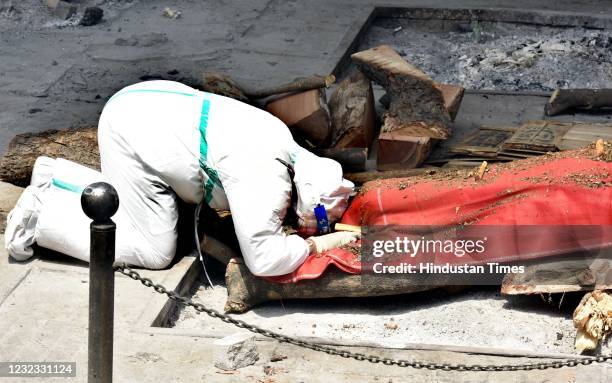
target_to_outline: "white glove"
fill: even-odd
[[[310,237],[306,240],[314,244],[314,249],[316,253],[320,253],[334,248],[340,247],[349,243],[354,242],[360,237],[360,233],[356,232],[341,231],[323,235]]]

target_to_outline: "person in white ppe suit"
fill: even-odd
[[[343,178],[341,166],[333,160],[318,157],[299,146],[281,121],[265,111],[226,97],[199,91],[179,83],[168,81],[149,81],[126,87],[109,99],[101,115],[98,127],[101,173],[62,159],[39,158],[35,165],[31,183],[8,218],[5,239],[9,254],[20,261],[31,257],[33,243],[87,261],[89,256],[89,221],[80,208],[80,193],[88,184],[98,181],[110,182],[119,194],[120,208],[113,219],[117,224],[116,261],[153,269],[165,268],[175,256],[177,237],[177,197],[190,204],[207,203],[211,208],[231,210],[238,241],[245,261],[253,275],[274,276],[290,273],[302,264],[309,254],[340,246],[356,239],[356,234],[342,232],[315,236],[317,225],[314,210],[320,203],[325,207],[330,222],[340,219],[354,185]],[[284,235],[282,223],[289,209],[295,209],[300,235]],[[292,185],[297,194],[292,205]]]

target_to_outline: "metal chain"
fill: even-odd
[[[144,285],[152,288],[158,293],[167,295],[169,298],[222,321],[278,341],[291,344],[316,351],[361,361],[421,369],[451,371],[518,371],[543,370],[552,368],[573,367],[580,365],[589,365],[593,363],[603,363],[607,361],[612,361],[612,355],[587,358],[578,358],[555,361],[523,364],[494,365],[433,363],[389,358],[352,352],[291,337],[252,325],[195,302],[188,298],[181,296],[159,284],[155,284],[151,279],[143,277],[137,272],[124,265],[115,265],[114,269],[118,272],[140,282]]]

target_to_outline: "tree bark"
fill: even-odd
[[[444,104],[449,114],[452,121],[454,121],[459,110],[460,106],[464,93],[465,89],[461,86],[439,83],[435,83],[435,87],[441,92],[444,100]]]
[[[441,83],[435,82],[434,85],[442,94],[444,100],[444,104],[449,114],[452,121],[454,121],[459,110],[461,103],[465,90],[462,86]],[[378,100],[384,107],[388,109],[390,105],[390,98],[387,92]]]
[[[375,132],[376,113],[375,108],[372,88],[370,80],[360,72],[356,72],[349,77],[341,82],[331,96],[329,101],[329,105],[332,124],[332,145],[337,148],[351,148],[355,147],[364,148],[369,148],[374,138]]]
[[[571,108],[575,108],[587,110],[591,110],[603,108],[612,108],[612,89],[556,89],[545,106],[545,113],[549,116],[553,116],[561,113]]]
[[[11,142],[5,154],[0,160],[0,180],[19,186],[25,187],[29,185],[32,171],[35,161],[39,156],[58,157],[79,163],[99,171],[100,163],[96,127],[86,127],[59,131],[51,130],[39,133],[29,133],[17,135]]]
[[[384,114],[382,132],[399,131],[406,135],[421,137],[429,137],[439,139],[445,139],[449,137],[451,132],[449,127],[451,119],[445,105],[442,93],[431,78],[421,71],[401,58],[392,48],[385,45],[353,54],[351,58],[355,61],[360,70],[370,78],[384,87],[389,95],[390,99],[389,110]]]

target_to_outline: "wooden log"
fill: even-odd
[[[590,111],[605,108],[612,108],[612,89],[556,89],[553,93],[545,106],[545,111],[546,115],[551,116],[559,114],[569,109],[574,108]]]
[[[201,249],[204,254],[213,258],[226,265],[226,283],[228,296],[224,311],[235,313],[246,312],[255,306],[268,301],[290,299],[305,299],[343,297],[357,297],[395,295],[429,290],[436,287],[420,285],[406,278],[398,278],[392,275],[365,280],[359,275],[351,275],[332,268],[326,271],[324,275],[317,279],[286,284],[274,283],[253,275],[244,264],[239,251],[210,235],[205,233],[201,235]],[[359,231],[359,227],[350,227],[350,230]],[[218,227],[224,226],[222,222]]]
[[[331,129],[329,112],[327,108],[326,97],[325,92],[320,89],[313,89],[302,92],[290,94],[281,98],[269,102],[265,107],[267,111],[275,116],[285,123],[293,133],[305,138],[314,145],[322,147],[329,145],[331,137]]]
[[[428,137],[439,139],[447,139],[450,135],[450,115],[445,106],[442,93],[435,85],[434,81],[421,71],[401,58],[392,48],[386,45],[355,53],[351,57],[356,63],[360,70],[370,78],[384,87],[389,95],[390,99],[389,109],[383,116],[382,132],[401,131],[405,136]]]
[[[454,121],[458,112],[464,93],[465,89],[461,86],[456,85],[446,84],[436,82],[434,85],[442,94],[443,99],[445,107],[449,114],[451,121]]]
[[[377,170],[387,170],[413,168],[419,167],[428,157],[432,149],[435,144],[435,140],[429,137],[417,136],[408,132],[401,130],[388,132],[382,131],[377,142],[378,147],[377,154]],[[444,105],[452,120],[454,120],[458,111],[464,92],[464,88],[457,86],[438,83],[433,84],[441,93],[444,101]]]
[[[288,83],[267,88],[255,89],[245,89],[245,94],[250,98],[262,98],[274,95],[293,92],[301,92],[314,89],[327,88],[333,84],[336,80],[335,76],[330,74],[326,76],[319,76],[317,75],[305,78],[300,78]]]
[[[228,97],[244,102],[249,102],[249,100],[240,86],[233,79],[226,75],[218,72],[209,71],[202,74],[202,88],[204,91]]]
[[[434,140],[429,137],[418,137],[407,135],[395,131],[393,132],[381,132],[378,140],[377,163],[377,169],[382,171],[386,170],[403,169],[410,169],[419,167],[428,157],[432,147]]]
[[[433,85],[442,93],[442,97],[444,100],[444,106],[448,112],[452,122],[456,120],[454,119],[457,118],[457,113],[459,113],[459,108],[463,99],[463,95],[465,92],[465,88],[461,86],[457,85],[445,84],[437,82]],[[387,92],[377,101],[383,106],[388,109],[391,102],[391,98]]]
[[[365,280],[359,275],[348,274],[333,268],[329,269],[318,279],[285,284],[271,282],[255,276],[248,270],[238,252],[220,241],[208,235],[204,235],[201,241],[201,249],[207,255],[212,257],[227,266],[225,276],[228,296],[225,307],[225,312],[242,313],[266,301],[290,299],[305,299],[343,297],[357,297],[395,295],[429,290],[435,287],[416,284],[406,278],[398,278],[392,275],[369,279],[377,282]]]
[[[332,145],[337,148],[349,148],[353,147],[364,148],[369,148],[374,138],[375,130],[376,114],[372,88],[370,80],[360,72],[356,72],[341,82],[330,98],[329,104],[332,126]]]
[[[295,283],[276,283],[254,276],[243,263],[241,259],[232,259],[227,267],[225,276],[228,293],[228,297],[225,307],[225,312],[236,313],[243,313],[264,302],[275,300],[298,299],[330,298],[339,297],[369,297],[395,295],[430,290],[436,287],[416,284],[408,278],[399,278],[394,275],[382,275],[376,278],[363,278],[359,275],[348,274],[333,268],[329,269],[319,278],[312,280],[306,280]]]
[[[356,148],[333,148],[314,150],[317,155],[333,159],[340,163],[344,172],[351,171],[364,171],[366,166],[367,157],[368,153],[366,148],[354,147]]]
[[[225,265],[229,264],[230,260],[238,256],[236,251],[226,244],[211,236],[207,234],[202,234],[200,242],[201,251],[206,255],[211,257],[216,260]]]
[[[523,273],[509,273],[505,275],[501,288],[501,293],[507,295],[524,295],[546,293],[560,293],[581,291],[597,289],[612,289],[612,261],[604,258],[582,258],[566,259],[541,260],[534,264],[526,265]]]
[[[434,167],[426,167],[422,168],[408,169],[385,171],[370,171],[354,173],[345,173],[343,177],[351,181],[356,185],[361,185],[367,182],[380,179],[399,178],[437,174],[442,171],[440,168]],[[444,171],[450,171],[449,169]]]
[[[449,113],[451,120],[454,121],[458,112],[465,90],[462,86],[447,84],[435,82],[434,85],[442,94],[444,100],[444,104],[446,109]],[[386,93],[378,100],[384,107],[388,109],[390,105],[390,96]]]
[[[17,135],[10,143],[6,152],[0,160],[0,180],[19,186],[25,187],[29,185],[31,174],[36,158],[43,156],[55,158],[59,157],[82,164],[99,171],[100,163],[96,127],[85,127],[59,131],[51,130],[39,133],[29,133]]]

